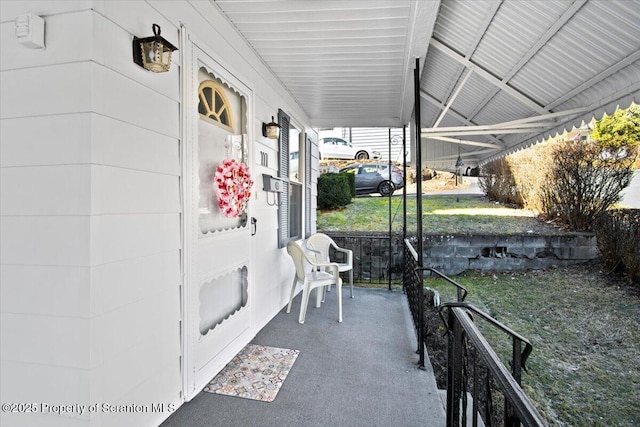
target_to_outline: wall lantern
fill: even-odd
[[[178,49],[160,35],[161,31],[160,26],[153,24],[152,28],[155,36],[141,38],[133,37],[133,59],[135,63],[148,70],[157,73],[169,71],[171,63],[171,53]]]
[[[274,121],[274,117],[272,115],[272,122],[268,123],[267,124],[263,123],[262,128],[262,132],[264,137],[266,137],[270,139],[277,139],[279,138],[280,130],[280,125],[279,125]]]

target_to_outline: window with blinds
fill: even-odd
[[[290,240],[299,239],[309,236],[311,228],[311,208],[312,204],[311,171],[311,139],[291,125],[290,117],[280,109],[278,115],[278,123],[281,127],[279,143],[279,168],[278,177],[284,181],[283,190],[280,196],[280,202],[278,216],[278,247],[285,247]]]
[[[312,142],[311,137],[305,136],[304,161],[304,166],[305,208],[305,237],[309,237],[311,235],[312,225],[312,217],[311,213],[312,199],[312,158]]]
[[[285,247],[290,240],[289,233],[289,206],[290,202],[289,175],[289,162],[290,158],[289,139],[290,117],[283,111],[279,109],[278,114],[278,123],[280,126],[279,151],[279,178],[285,181],[282,192],[280,196],[280,202],[278,216],[278,244],[280,248]]]

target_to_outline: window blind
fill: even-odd
[[[289,178],[289,159],[290,161],[289,140],[290,116],[280,109],[278,110],[278,123],[280,126],[279,151],[279,177],[283,181],[283,190],[280,196],[280,202],[278,216],[278,244],[280,248],[285,247],[289,241],[289,205],[290,201]]]

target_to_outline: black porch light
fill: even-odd
[[[155,36],[141,38],[133,37],[133,59],[136,64],[150,71],[158,73],[169,71],[171,63],[171,56],[172,52],[178,49],[161,36],[161,30],[159,25],[153,24],[152,28]]]
[[[272,115],[272,122],[268,123],[263,123],[262,126],[262,130],[263,136],[268,138],[271,139],[277,139],[279,138],[280,130],[280,125],[276,123],[275,124],[274,118]]]

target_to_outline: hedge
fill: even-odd
[[[355,195],[355,183],[353,174],[345,173],[326,173],[319,176],[318,181],[318,209],[333,209],[343,207],[347,205],[351,202],[351,198]]]

